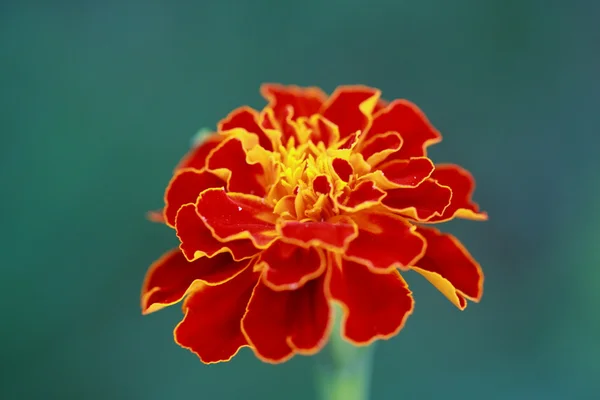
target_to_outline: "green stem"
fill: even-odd
[[[340,326],[342,311],[337,305],[334,312],[334,328],[328,345],[321,356],[322,360],[317,371],[318,393],[321,400],[369,400],[374,345],[358,347],[342,339]]]

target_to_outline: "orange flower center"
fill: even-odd
[[[284,146],[280,146],[279,151],[274,153],[271,161],[272,169],[272,181],[268,183],[266,201],[274,207],[277,214],[284,219],[324,221],[339,213],[331,199],[336,197],[348,185],[335,172],[331,167],[333,158],[339,158],[347,160],[350,156],[350,150],[343,150],[327,149],[322,142],[316,144],[310,141],[295,146],[293,138]]]

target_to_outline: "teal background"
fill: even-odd
[[[495,0],[379,1],[350,0],[258,1],[40,1],[1,1],[0,6],[0,178],[1,185],[0,354],[0,399],[314,399],[313,375],[314,358],[298,357],[278,367],[260,363],[246,348],[231,362],[208,367],[172,342],[172,328],[182,316],[178,306],[142,318],[139,307],[140,286],[148,264],[178,242],[169,229],[144,220],[145,211],[161,207],[162,194],[172,169],[199,128],[212,127],[232,109],[243,104],[262,107],[258,89],[262,81],[320,86],[330,92],[337,84],[362,83],[381,88],[388,99],[405,97],[417,103],[444,135],[444,141],[430,152],[436,161],[455,161],[471,170],[479,182],[475,198],[490,214],[489,222],[452,222],[446,228],[460,237],[484,267],[486,282],[484,300],[461,313],[417,274],[406,274],[416,299],[416,311],[398,336],[377,346],[372,399],[595,399],[600,389],[600,267],[600,189],[599,128],[600,82],[600,3],[592,1]]]

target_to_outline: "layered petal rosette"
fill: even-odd
[[[261,112],[245,106],[234,111],[219,123],[216,132],[182,158],[165,192],[163,210],[150,216],[174,229],[180,241],[179,248],[168,251],[150,267],[143,286],[141,299],[143,314],[183,301],[184,318],[174,330],[175,342],[197,354],[205,364],[230,360],[242,347],[250,347],[262,361],[281,363],[296,354],[314,354],[325,345],[332,329],[332,305],[337,302],[343,310],[341,333],[344,339],[361,346],[397,335],[413,310],[414,299],[401,273],[412,269],[425,277],[461,310],[467,306],[467,300],[478,301],[482,296],[483,276],[479,265],[455,237],[432,228],[431,224],[458,218],[485,220],[487,216],[472,199],[474,181],[469,172],[454,164],[435,165],[427,156],[427,147],[440,141],[441,136],[418,107],[406,100],[381,101],[379,90],[363,86],[342,86],[329,97],[319,89],[267,84],[260,89],[268,104]]]

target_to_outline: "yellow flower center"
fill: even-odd
[[[275,130],[265,129],[266,133],[272,138],[275,147],[275,151],[268,151],[258,145],[257,136],[237,127],[226,134],[241,139],[249,164],[259,164],[263,167],[264,175],[258,178],[266,190],[265,202],[273,207],[276,214],[283,220],[314,221],[324,221],[342,213],[336,201],[343,193],[349,191],[349,186],[357,183],[371,168],[359,153],[354,151],[354,140],[350,146],[349,138],[339,141],[336,127],[334,125],[333,143],[328,147],[320,139],[316,142],[310,139],[311,131],[305,117],[293,123],[296,138],[292,136],[285,144],[280,143],[281,133]],[[345,176],[339,176],[335,169],[341,166]]]
[[[278,150],[272,157],[273,179],[268,186],[266,201],[274,206],[275,212],[285,219],[323,221],[337,214],[338,210],[331,198],[335,198],[348,184],[339,178],[332,167],[333,158],[339,158],[348,161],[350,154],[350,150],[343,150],[327,149],[322,142],[315,144],[309,141],[296,146],[292,138],[285,146],[281,145]]]

